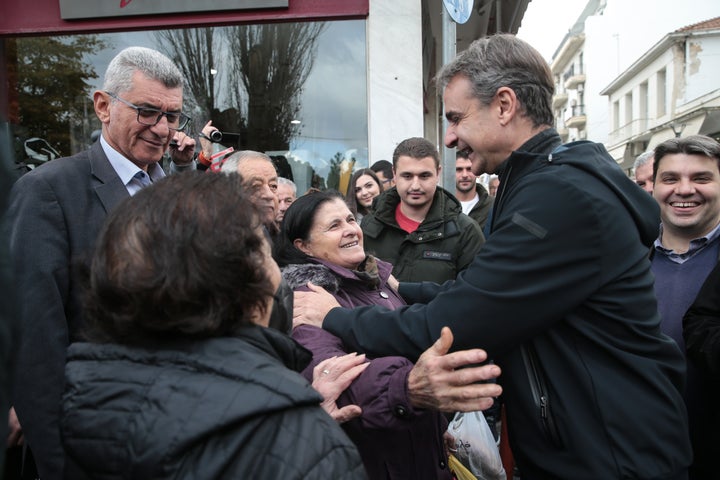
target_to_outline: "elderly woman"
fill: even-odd
[[[339,192],[326,191],[307,195],[296,200],[286,211],[276,249],[276,257],[286,280],[295,290],[302,290],[309,280],[329,290],[342,306],[381,305],[394,309],[405,304],[395,290],[388,285],[392,265],[365,254],[363,247],[363,233]],[[357,446],[371,479],[451,479],[442,439],[448,421],[439,412],[413,408],[405,385],[414,364],[402,357],[383,357],[370,360],[370,364],[338,399],[338,405],[353,403],[362,407],[362,415],[342,425]],[[342,342],[330,333],[314,326],[302,325],[294,329],[292,337],[313,352],[313,364],[346,353]],[[302,373],[311,379],[312,371],[309,367]]]
[[[137,193],[115,209],[101,232],[91,266],[86,307],[89,343],[74,343],[68,349],[61,429],[67,457],[66,478],[160,479],[317,478],[366,478],[358,452],[334,420],[320,409],[321,396],[296,372],[307,366],[311,355],[289,337],[267,327],[274,295],[280,282],[280,272],[272,257],[259,214],[241,187],[240,175],[208,175],[188,173],[169,177]]]
[[[381,194],[384,190],[383,185],[375,172],[368,168],[357,170],[352,176],[345,199],[358,224],[360,223],[363,217],[371,212],[373,200]]]

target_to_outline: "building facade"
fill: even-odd
[[[705,134],[720,140],[720,89],[717,82],[717,74],[720,70],[720,17],[677,29],[664,37],[604,89],[601,93],[607,96],[611,122],[611,129],[607,144],[617,161],[625,168],[630,168],[635,158],[643,152],[672,137]]]

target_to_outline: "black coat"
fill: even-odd
[[[288,337],[261,327],[247,327],[238,337],[169,343],[146,349],[107,344],[76,343],[69,347],[61,431],[66,454],[66,478],[75,480],[90,479],[361,479],[366,478],[357,450],[340,428],[319,406],[321,396],[295,371],[302,368],[310,361],[310,354]]]
[[[702,384],[700,395],[696,400],[703,408],[704,416],[691,434],[693,435],[693,444],[696,448],[694,465],[696,478],[704,478],[715,473],[717,460],[720,456],[720,290],[720,263],[718,263],[706,279],[695,300],[685,315],[683,323],[683,333],[688,358],[697,368]]]
[[[685,471],[691,460],[686,414],[681,393],[684,377],[684,360],[675,343],[661,332],[647,250],[657,235],[660,209],[653,199],[631,182],[599,143],[579,142],[560,147],[560,138],[552,128],[531,139],[504,162],[489,239],[467,269],[454,281],[440,286],[428,283],[400,285],[400,293],[409,302],[427,303],[389,312],[376,307],[357,310],[332,309],[322,325],[343,340],[349,348],[375,355],[400,354],[414,360],[437,339],[443,326],[449,326],[455,335],[454,349],[484,348],[502,369],[501,383],[507,408],[510,443],[524,479],[670,478]]]

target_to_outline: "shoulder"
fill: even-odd
[[[306,286],[308,282],[312,282],[316,285],[320,286],[333,293],[338,291],[339,285],[339,280],[329,268],[320,264],[309,263],[307,264],[295,264],[284,267],[281,271],[283,277],[293,291],[294,290]]]

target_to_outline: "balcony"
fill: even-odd
[[[566,143],[569,135],[569,131],[568,128],[564,127],[557,127],[556,130],[561,138],[563,143]]]
[[[572,107],[571,116],[565,120],[565,124],[567,128],[575,128],[580,129],[585,127],[587,119],[584,108],[584,105],[576,105]]]
[[[584,84],[586,80],[586,75],[583,73],[580,73],[569,76],[565,81],[564,87],[569,90],[576,89],[580,84]]]
[[[565,106],[568,100],[568,96],[567,92],[557,92],[553,97],[552,104],[552,108],[555,109],[561,108]]]

